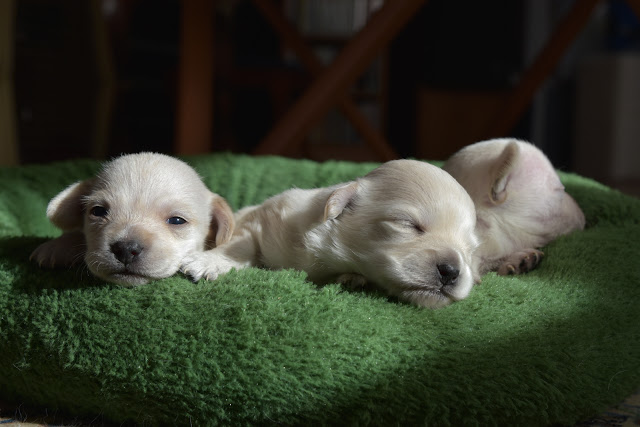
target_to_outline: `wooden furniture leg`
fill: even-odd
[[[271,0],[253,0],[254,5],[258,8],[271,25],[279,34],[282,39],[293,51],[303,65],[315,77],[321,75],[325,67],[306,43],[295,27],[288,22]],[[344,95],[339,101],[339,105],[343,113],[381,160],[386,161],[398,158],[398,154],[388,143],[379,131],[372,127],[367,118],[363,116],[358,108],[348,95]]]
[[[275,126],[254,151],[255,154],[279,154],[287,147],[299,145],[310,130],[331,107],[344,96],[349,87],[366,68],[380,50],[388,43],[423,4],[427,0],[387,0],[381,9],[376,12],[362,30],[351,39],[329,67],[321,74],[281,120]]]
[[[214,50],[214,2],[210,0],[190,0],[181,2],[181,22],[180,49],[177,103],[177,115],[175,145],[176,154],[183,155],[199,154],[210,152],[212,148],[213,94]]]
[[[0,158],[0,165],[5,166],[13,166],[19,164],[19,153],[17,133],[17,127],[14,90],[15,82],[13,75],[14,59],[14,25],[17,6],[17,0],[8,0],[0,3],[0,39]]]
[[[511,131],[527,108],[536,92],[555,67],[577,35],[584,27],[599,0],[576,0],[565,18],[558,26],[532,65],[526,70],[518,84],[507,98],[504,105],[491,123],[482,139],[486,139],[505,136]]]

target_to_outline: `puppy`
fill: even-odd
[[[474,232],[476,215],[473,203],[462,187],[449,175],[435,166],[412,160],[396,160],[384,164],[360,179],[328,188],[310,189],[292,189],[266,200],[263,204],[242,209],[236,215],[236,230],[230,242],[218,248],[195,254],[186,258],[182,270],[196,280],[203,277],[212,280],[234,268],[239,269],[251,266],[274,268],[292,268],[305,271],[310,279],[319,284],[338,281],[355,287],[370,283],[401,299],[418,305],[436,308],[464,298],[468,295],[476,277],[471,268],[472,254],[478,243]]]
[[[544,246],[559,236],[584,228],[585,222],[584,214],[571,196],[566,193],[555,170],[545,155],[532,144],[514,139],[494,139],[473,144],[462,149],[451,157],[442,168],[448,172],[465,188],[473,200],[477,211],[477,232],[481,244],[475,254],[480,274],[493,270],[502,275],[524,273],[536,267],[544,254],[537,249]]]
[[[30,257],[43,267],[70,266],[83,258],[91,273],[107,281],[125,285],[141,285],[152,279],[166,278],[177,272],[183,259],[188,252],[199,251],[226,243],[231,237],[234,225],[233,212],[223,198],[208,190],[195,171],[183,161],[164,155],[153,153],[139,153],[120,157],[106,164],[95,178],[73,184],[52,199],[47,208],[47,215],[51,222],[63,231],[62,236],[40,245]]]

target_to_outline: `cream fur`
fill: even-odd
[[[195,279],[204,278],[212,280],[234,268],[238,269],[253,266],[273,268],[292,268],[305,271],[311,280],[320,284],[335,281],[347,282],[355,286],[369,282],[402,299],[422,306],[439,307],[464,298],[468,295],[477,276],[472,270],[472,254],[478,243],[475,233],[475,210],[472,201],[462,187],[444,171],[427,163],[409,160],[387,162],[361,179],[332,187],[306,190],[292,189],[266,200],[263,204],[243,209],[236,213],[236,230],[230,242],[220,247],[186,257],[182,270]],[[441,277],[445,265],[453,266],[460,273],[452,282],[444,284]]]
[[[481,243],[476,253],[480,273],[495,270],[500,274],[511,274],[525,272],[535,267],[542,257],[542,252],[537,250],[559,236],[584,228],[585,218],[577,203],[565,191],[555,170],[546,156],[532,144],[514,139],[505,138],[479,142],[463,148],[449,159],[442,168],[448,172],[465,188],[475,203],[477,214],[477,232]]]
[[[137,285],[176,274],[183,258],[189,253],[224,243],[230,239],[234,226],[233,213],[224,199],[208,190],[194,170],[185,163],[172,157],[154,153],[140,153],[122,156],[106,164],[97,177],[73,184],[52,199],[47,207],[47,215],[52,223],[63,230],[62,236],[40,245],[30,257],[43,267],[68,266],[84,260],[92,273],[105,280],[126,285]],[[176,217],[185,220],[183,224],[170,224]]]

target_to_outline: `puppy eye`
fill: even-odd
[[[175,216],[167,219],[167,223],[173,225],[182,225],[188,222],[187,221],[187,220],[181,217]]]
[[[418,233],[421,234],[425,232],[424,228],[419,224],[416,222],[412,220],[399,220],[398,222],[405,228],[407,229]]]
[[[92,216],[99,217],[104,217],[108,215],[108,209],[102,206],[93,206],[95,207],[91,208],[90,213]]]
[[[424,228],[418,224],[413,222],[412,221],[409,225],[413,230],[421,234],[425,232]]]

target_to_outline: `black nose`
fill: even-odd
[[[459,269],[449,264],[438,264],[437,267],[440,277],[440,282],[444,285],[450,285],[455,284],[460,273]]]
[[[127,265],[133,262],[137,256],[141,254],[144,248],[138,242],[134,241],[119,241],[111,245],[111,250],[117,259],[124,264]]]

